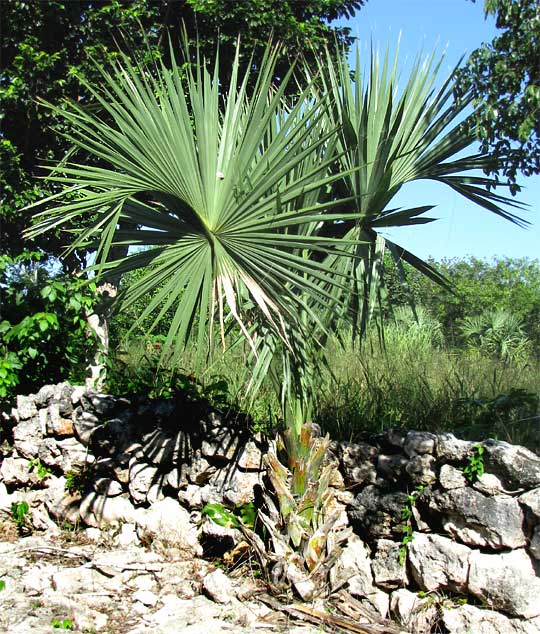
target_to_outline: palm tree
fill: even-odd
[[[70,249],[95,244],[97,257],[93,270],[100,278],[115,277],[142,267],[146,272],[118,298],[119,310],[151,296],[138,321],[153,317],[153,327],[173,309],[163,354],[176,354],[192,339],[201,353],[216,329],[223,340],[232,322],[252,348],[254,390],[270,374],[281,396],[289,458],[288,468],[272,453],[267,460],[278,503],[268,498],[266,513],[260,514],[274,543],[273,563],[304,598],[326,585],[316,580],[327,574],[332,550],[346,535],[331,536],[335,520],[329,488],[330,466],[324,466],[328,439],[313,438],[308,424],[327,337],[348,323],[361,333],[376,305],[384,248],[443,284],[443,278],[429,265],[377,233],[380,228],[429,222],[422,214],[432,207],[399,210],[390,208],[392,197],[408,181],[424,178],[438,179],[488,210],[516,222],[520,221],[500,206],[510,202],[491,191],[492,180],[461,173],[488,166],[487,155],[452,158],[475,141],[466,126],[455,123],[466,105],[451,103],[451,82],[433,93],[435,68],[418,66],[400,96],[395,83],[397,60],[390,71],[387,59],[381,69],[373,56],[369,77],[364,81],[358,56],[353,79],[344,56],[321,63],[320,76],[310,81],[293,104],[283,99],[292,70],[277,87],[271,84],[279,49],[267,49],[253,89],[249,89],[250,70],[240,73],[238,52],[227,89],[220,86],[218,57],[211,72],[205,61],[197,58],[194,65],[181,66],[173,59],[170,69],[158,61],[154,68],[143,67],[122,56],[111,70],[102,69],[103,86],[87,87],[102,111],[71,104],[55,108],[71,129],[67,135],[75,147],[99,160],[99,164],[66,162],[49,176],[65,186],[61,193],[46,200],[30,236],[62,226],[73,233]],[[117,260],[110,258],[111,249],[120,245],[140,248]],[[84,228],[76,227],[82,218],[92,219]]]
[[[482,352],[506,363],[526,360],[530,351],[530,342],[524,332],[523,323],[518,316],[504,309],[495,309],[483,314],[466,318],[461,325],[460,330],[469,348],[473,351]]]

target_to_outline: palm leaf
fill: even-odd
[[[152,298],[136,323],[153,316],[153,328],[173,309],[173,315],[163,354],[178,353],[198,328],[197,340],[201,345],[217,316],[223,338],[227,315],[232,315],[255,351],[255,331],[245,315],[257,313],[256,328],[271,331],[289,348],[293,330],[308,332],[310,321],[318,322],[315,306],[328,302],[332,285],[345,286],[321,258],[303,257],[315,252],[348,255],[341,242],[330,236],[318,236],[314,229],[337,220],[335,197],[321,196],[341,174],[329,173],[329,166],[334,164],[336,131],[327,115],[327,100],[312,103],[310,86],[290,108],[283,105],[283,96],[290,74],[275,88],[271,82],[279,50],[269,48],[259,68],[255,90],[248,92],[249,75],[240,73],[238,48],[228,89],[224,94],[219,83],[219,58],[211,70],[200,60],[186,70],[173,56],[170,69],[160,61],[152,69],[132,62],[121,54],[111,69],[100,68],[103,84],[87,87],[101,111],[70,104],[65,107],[51,106],[68,124],[67,138],[81,151],[91,155],[99,164],[68,162],[59,170],[51,170],[50,179],[65,186],[63,193],[46,201],[29,236],[62,227],[74,233],[70,249],[96,244],[98,259],[93,269],[99,277],[117,276],[144,266],[148,271],[120,295],[119,303],[126,308],[146,296]],[[142,253],[131,250],[126,257],[111,261],[112,246],[147,247]],[[94,219],[84,230],[75,227],[84,218]],[[119,219],[128,221],[130,229],[120,228]],[[305,296],[312,295],[313,302],[306,303]]]

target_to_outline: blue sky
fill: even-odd
[[[428,214],[439,219],[431,224],[387,232],[396,242],[423,258],[431,256],[436,258],[472,256],[489,259],[496,256],[540,258],[540,175],[527,178],[523,177],[518,180],[523,189],[517,198],[530,206],[524,217],[533,224],[527,229],[522,229],[479,208],[443,186],[429,181],[423,181],[405,186],[395,199],[396,206],[408,207],[434,203],[437,207]],[[349,26],[353,35],[358,37],[362,52],[368,53],[371,41],[382,51],[388,46],[394,51],[399,38],[399,49],[404,73],[419,52],[431,53],[435,49],[446,54],[441,73],[448,74],[464,54],[469,54],[482,43],[491,41],[497,33],[493,18],[484,19],[483,0],[474,3],[467,0],[369,0],[354,19],[337,23]]]

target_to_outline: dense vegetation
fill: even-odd
[[[257,516],[268,532],[241,529],[267,572],[281,570],[272,587],[277,594],[294,589],[304,600],[328,587],[336,548],[347,538],[337,527],[330,484],[332,465],[324,462],[331,438],[316,433],[315,421],[341,437],[397,425],[493,433],[514,439],[526,425],[520,441],[536,444],[529,431],[538,421],[538,388],[522,374],[525,369],[538,376],[538,263],[502,261],[509,283],[488,305],[462,301],[458,309],[438,306],[419,275],[449,290],[449,282],[436,268],[385,236],[385,228],[431,223],[429,200],[409,209],[395,209],[391,202],[405,183],[433,179],[493,214],[522,226],[522,204],[500,193],[490,153],[476,150],[478,127],[473,91],[456,101],[454,74],[439,85],[437,61],[418,59],[402,91],[397,90],[399,63],[371,52],[370,73],[363,73],[359,47],[352,66],[345,51],[324,43],[331,32],[322,21],[362,2],[322,2],[316,19],[300,3],[250,2],[267,17],[280,7],[294,38],[285,30],[281,44],[255,42],[246,50],[240,43],[206,57],[204,37],[194,47],[187,32],[163,37],[173,6],[208,11],[207,2],[148,4],[166,11],[139,53],[125,50],[92,63],[92,76],[75,67],[78,99],[45,104],[55,131],[70,150],[45,168],[48,191],[34,192],[40,200],[16,216],[15,233],[30,208],[39,210],[22,235],[31,240],[61,240],[80,264],[92,252],[95,261],[83,271],[83,287],[53,274],[54,261],[35,268],[29,283],[23,252],[3,260],[3,289],[9,302],[1,323],[3,364],[0,368],[1,395],[8,397],[54,367],[46,382],[82,367],[81,344],[91,331],[97,336],[89,366],[96,388],[106,379],[111,390],[169,394],[179,389],[191,396],[210,398],[217,407],[247,409],[255,423],[282,422],[280,441],[264,457],[274,497],[266,495]],[[484,273],[482,264],[471,260],[458,274],[457,294],[466,295]],[[87,11],[75,24],[86,26],[104,4],[80,3]],[[138,7],[144,17],[146,4],[112,2],[105,6],[120,12]],[[533,294],[514,311],[516,283]],[[264,24],[257,36],[267,36],[268,23],[249,12],[248,24]],[[28,186],[10,141],[11,165]],[[306,35],[316,40],[321,35],[319,55],[307,46]],[[20,47],[9,61],[16,66],[23,58]],[[111,304],[124,321],[111,322]],[[394,291],[399,284],[411,307]],[[110,329],[118,345],[111,355]],[[35,54],[32,36],[23,43]],[[301,9],[302,27],[291,8]],[[501,151],[497,156],[504,163],[511,154]],[[18,89],[13,80],[3,96]],[[246,5],[237,2],[231,16]]]
[[[454,295],[407,268],[410,288],[416,306],[417,322],[413,315],[390,260],[385,266],[389,295],[385,324],[385,349],[381,348],[375,327],[360,349],[349,343],[345,354],[337,348],[329,354],[333,376],[327,372],[315,407],[315,418],[326,430],[339,437],[354,437],[393,426],[450,430],[469,437],[494,436],[540,448],[540,349],[538,316],[540,312],[540,262],[502,258],[490,262],[472,258],[439,262],[456,291]],[[92,304],[88,290],[70,288],[69,278],[33,260],[18,261],[15,266],[4,258],[0,282],[4,289],[1,333],[6,347],[0,372],[0,395],[6,405],[14,394],[39,390],[42,384],[65,379],[83,381],[89,345],[85,324],[81,322],[78,302]],[[113,317],[111,337],[112,350],[106,389],[114,393],[144,393],[167,396],[181,388],[194,396],[205,396],[224,409],[249,409],[257,426],[279,423],[279,406],[268,385],[253,404],[245,395],[249,376],[240,350],[224,357],[218,349],[209,365],[194,376],[193,357],[188,352],[176,367],[160,367],[160,348],[165,335],[165,327],[146,337],[144,323],[127,339],[126,334],[135,316],[126,312]],[[492,320],[494,312],[501,321],[478,332],[470,332],[470,323]]]
[[[85,105],[91,99],[84,81],[98,85],[101,80],[95,61],[106,65],[119,57],[118,48],[140,54],[146,59],[169,57],[169,32],[174,52],[179,53],[181,32],[185,28],[192,43],[197,38],[202,55],[213,56],[216,44],[219,43],[225,82],[232,66],[236,39],[241,32],[245,51],[254,52],[253,64],[259,63],[266,44],[278,23],[280,39],[285,43],[282,57],[276,68],[276,76],[283,76],[301,49],[313,66],[323,47],[349,46],[352,41],[348,29],[330,26],[327,21],[353,16],[362,6],[364,0],[312,0],[305,2],[278,0],[220,0],[216,2],[200,0],[96,0],[26,2],[22,0],[3,0],[1,4],[2,34],[2,53],[0,61],[0,110],[2,118],[2,133],[0,137],[0,187],[2,191],[0,250],[14,257],[27,247],[58,257],[66,244],[59,234],[51,233],[30,242],[22,238],[22,231],[30,222],[31,213],[22,210],[28,204],[54,191],[54,186],[37,178],[45,175],[43,165],[60,160],[72,145],[60,134],[66,130],[65,123],[58,114],[44,107],[44,102],[58,104],[67,99]],[[67,272],[81,271],[87,252],[79,250],[63,256],[62,265]]]
[[[55,191],[55,184],[36,179],[43,163],[60,160],[72,142],[63,138],[67,124],[58,110],[45,108],[41,100],[59,103],[66,97],[84,105],[91,99],[86,86],[99,81],[96,67],[88,55],[104,64],[118,59],[117,43],[127,50],[146,50],[145,60],[169,56],[166,30],[170,31],[175,52],[182,20],[192,42],[196,31],[203,54],[212,54],[217,38],[221,44],[222,68],[231,71],[236,34],[242,30],[246,51],[255,49],[255,66],[275,23],[279,23],[284,47],[274,75],[281,78],[300,50],[314,69],[323,47],[349,46],[352,40],[347,30],[330,27],[326,20],[352,15],[362,7],[363,1],[279,2],[268,0],[208,3],[196,0],[65,2],[32,3],[10,0],[2,3],[4,29],[0,100],[4,111],[4,132],[0,139],[2,159],[2,252],[11,254],[3,258],[0,266],[1,324],[0,396],[7,402],[17,391],[32,391],[42,383],[63,378],[82,379],[89,356],[98,345],[89,334],[85,317],[102,303],[90,287],[81,288],[78,276],[88,254],[84,248],[71,251],[61,262],[46,259],[60,254],[66,238],[54,231],[24,242],[21,231],[29,224],[30,212],[21,211],[26,204]],[[480,420],[491,407],[501,411],[505,422],[521,417],[537,423],[538,406],[529,393],[538,395],[537,370],[540,345],[538,262],[502,259],[490,264],[472,259],[438,263],[437,267],[454,283],[455,296],[407,266],[408,293],[390,260],[384,261],[388,300],[384,306],[386,352],[381,351],[374,328],[361,349],[330,356],[334,376],[325,374],[326,388],[319,394],[339,392],[337,424],[344,426],[347,419],[357,431],[392,424],[451,427]],[[534,4],[527,0],[486,1],[486,11],[495,14],[502,36],[475,52],[459,77],[455,95],[490,95],[471,121],[487,149],[495,149],[500,162],[491,169],[514,181],[517,167],[533,173],[538,167],[537,73]],[[158,329],[148,338],[143,324],[134,334],[135,343],[126,340],[125,333],[134,322],[134,312],[116,316],[111,328],[113,354],[109,360],[108,390],[150,389],[157,394],[178,385],[245,408],[245,378],[230,370],[237,362],[218,358],[193,382],[189,354],[180,369],[158,368],[157,357],[166,333]],[[409,360],[406,373],[398,373],[399,360],[418,343],[406,343],[407,337],[426,337],[425,327],[439,334],[426,342],[425,352]],[[264,392],[251,408],[259,421],[277,417],[277,403]],[[332,425],[332,403],[317,402],[315,416],[326,425]],[[416,323],[406,311],[411,298],[418,307]],[[510,56],[514,61],[510,75],[500,62]],[[519,104],[507,109],[501,99]],[[148,38],[143,43],[140,24]],[[516,414],[524,405],[527,415]]]
[[[494,157],[500,156],[505,157],[500,161],[495,161],[491,171],[509,179],[515,184],[520,171],[525,175],[540,173],[540,10],[537,0],[484,0],[485,14],[494,16],[499,32],[492,42],[485,43],[472,54],[458,74],[456,97],[472,94],[479,106],[474,122],[483,151],[490,151]]]
[[[441,261],[437,263],[452,284],[453,292],[442,288],[406,266],[410,292],[403,291],[391,260],[385,260],[385,276],[388,288],[384,325],[384,345],[374,325],[360,348],[347,341],[345,352],[336,344],[330,343],[330,371],[323,370],[323,380],[315,408],[315,420],[335,437],[356,438],[394,426],[410,428],[451,431],[468,438],[495,437],[540,449],[540,341],[538,336],[540,308],[540,260],[501,258],[492,261],[470,258]],[[165,330],[146,337],[144,323],[129,341],[122,336],[133,322],[134,314],[117,315],[113,321],[113,360],[108,380],[112,392],[137,392],[149,388],[154,395],[170,394],[179,388],[207,397],[221,407],[250,411],[257,425],[278,424],[280,407],[268,384],[253,404],[245,393],[250,377],[246,364],[247,355],[238,350],[227,356],[218,349],[209,363],[196,376],[192,374],[194,357],[187,352],[177,366],[160,368],[160,350]],[[416,317],[408,305],[412,295]]]

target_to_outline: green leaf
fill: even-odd
[[[239,527],[239,522],[236,516],[228,509],[227,509],[222,505],[218,503],[209,503],[204,506],[201,511],[203,515],[207,517],[217,524],[224,527]]]

